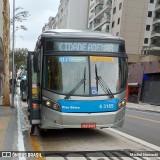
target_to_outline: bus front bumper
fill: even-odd
[[[73,128],[82,128],[82,124],[88,124],[92,123],[96,124],[96,127],[94,128],[103,128],[114,127],[112,128],[122,127],[123,125],[125,114],[125,107],[124,107],[117,111],[112,112],[94,113],[63,113],[55,111],[46,107],[42,106],[41,111],[41,123],[40,128],[45,129],[54,129]]]

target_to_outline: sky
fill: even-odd
[[[24,25],[29,29],[26,31],[20,30],[16,32],[15,33],[15,48],[26,48],[30,51],[34,51],[34,50],[36,43],[37,40],[39,36],[42,32],[42,29],[46,22],[47,23],[50,16],[54,17],[57,14],[60,0],[15,0],[15,8],[20,7],[21,7],[26,11],[28,11],[30,15],[27,21],[25,21],[20,25]],[[9,0],[10,2],[10,13],[11,19],[13,16],[13,0]],[[20,24],[15,22],[15,27],[16,25],[18,26]]]

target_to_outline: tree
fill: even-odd
[[[6,106],[10,106],[10,102],[9,93],[10,93],[9,88],[9,52],[10,36],[9,31],[10,27],[9,18],[9,1],[7,0],[3,0],[3,17],[4,21],[3,26],[3,44],[4,50],[3,48],[4,66],[4,88],[3,101],[3,105]]]
[[[14,50],[15,65],[15,70],[17,74],[18,68],[19,70],[21,66],[26,67],[27,65],[27,56],[28,50],[25,48],[19,48]],[[12,51],[10,55],[11,57],[12,55]]]
[[[21,23],[26,20],[27,20],[27,19],[30,15],[28,11],[23,11],[25,10],[21,7],[17,7],[15,10],[15,22],[20,22]],[[15,28],[15,32],[21,29],[27,31],[28,30],[26,26],[22,25],[17,26]],[[13,18],[11,18],[10,23],[11,27],[13,24]]]

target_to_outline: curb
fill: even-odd
[[[152,149],[152,150],[159,151],[160,151],[160,147],[145,141],[140,139],[127,134],[112,128],[107,128],[107,130],[108,130],[115,133],[120,135],[126,138],[138,143],[142,145]]]
[[[156,113],[160,113],[160,111],[148,110],[141,109],[139,108],[140,109],[134,108],[125,108],[127,109],[139,111],[148,112]]]

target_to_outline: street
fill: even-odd
[[[53,160],[53,159],[57,160],[57,158],[64,159],[61,157],[65,157],[69,159],[80,159],[78,158],[86,159],[86,157],[92,157],[92,159],[96,159],[102,157],[102,159],[127,159],[125,160],[132,159],[158,159],[154,157],[136,157],[132,158],[126,157],[130,151],[151,151],[152,149],[143,145],[128,139],[113,132],[107,129],[63,129],[42,131],[37,127],[34,135],[30,136],[29,123],[27,119],[27,103],[25,102],[19,101],[19,109],[20,113],[19,113],[21,124],[21,128],[23,133],[24,139],[23,137],[25,149],[27,151],[31,150],[36,151],[53,151],[57,153],[58,157],[49,157],[45,160]],[[135,116],[142,116],[141,114],[146,118],[154,118],[146,116],[151,116],[145,113],[137,113],[134,111],[127,110],[126,115],[126,120],[124,126],[121,130],[126,129],[124,130],[129,130],[133,129],[133,126],[130,126],[130,121],[133,121],[130,115]],[[153,132],[149,131],[154,135],[158,135],[158,130],[153,130],[159,124],[155,124],[155,126],[152,125]],[[142,124],[141,120],[135,119],[134,125],[134,129],[137,130],[135,123]],[[135,131],[135,137],[138,137],[137,133],[142,136],[143,131],[142,129],[140,133]],[[152,135],[149,142],[155,141],[157,139],[151,139]],[[155,121],[158,121],[159,119],[155,117]],[[145,129],[148,129],[144,123]],[[49,155],[53,156],[51,152]],[[138,125],[138,130],[140,127]],[[125,132],[130,134],[127,131]],[[145,130],[145,132],[149,132],[147,131]],[[115,158],[120,157],[122,158]]]
[[[160,0],[77,0],[41,0],[37,1],[25,0],[0,0],[0,123],[0,159],[23,160],[134,160],[160,160]]]
[[[138,111],[126,109],[126,113],[125,120],[123,127],[119,129],[118,130],[143,140],[158,146],[160,146],[160,137],[159,139],[160,133],[160,118],[159,113],[155,113],[149,112]]]

